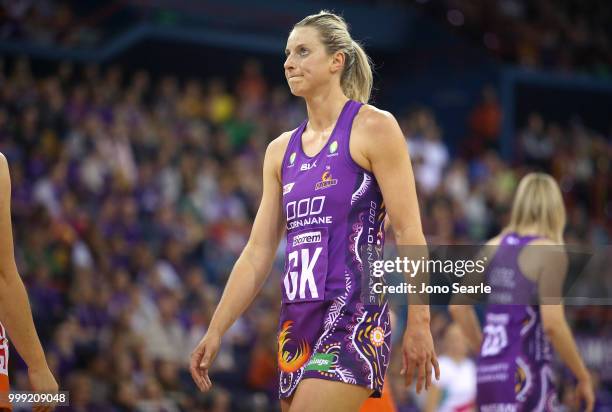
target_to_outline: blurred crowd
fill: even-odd
[[[166,410],[223,410],[229,399],[223,387],[236,393],[247,388],[264,393],[274,391],[276,318],[279,304],[275,279],[254,308],[231,329],[215,365],[217,388],[211,395],[198,397],[185,369],[191,349],[203,335],[222,288],[236,258],[247,239],[260,196],[262,161],[267,141],[303,120],[303,109],[282,89],[269,87],[259,72],[257,62],[247,62],[234,90],[227,90],[222,79],[180,81],[170,75],[153,84],[147,72],[136,72],[128,78],[117,66],[102,72],[97,66],[75,67],[68,63],[60,65],[55,74],[34,78],[27,60],[22,59],[0,73],[0,150],[9,159],[13,192],[12,207],[18,265],[30,293],[34,315],[52,366],[63,386],[71,391],[74,410],[108,410],[111,400],[122,410],[144,409],[151,403],[167,404]],[[27,388],[23,372],[13,374],[15,387]],[[267,402],[267,397],[255,396],[244,400],[258,405]],[[237,406],[232,410],[256,410],[251,406]]]
[[[612,18],[612,8],[607,0],[576,1],[570,0],[449,0],[442,1],[417,0],[418,4],[427,11],[453,25],[506,62],[518,63],[523,66],[572,71],[586,72],[608,78],[612,75],[612,30],[609,23]]]
[[[186,369],[190,352],[203,335],[233,264],[246,241],[261,193],[262,160],[267,143],[282,132],[296,127],[305,117],[303,103],[289,96],[286,86],[268,85],[256,61],[245,62],[241,76],[229,88],[224,79],[182,79],[169,75],[154,79],[145,71],[127,73],[117,66],[59,64],[50,74],[34,77],[28,60],[20,59],[0,67],[0,150],[9,160],[12,182],[12,206],[17,264],[29,291],[34,317],[50,363],[63,389],[69,390],[73,411],[267,411],[276,408],[276,334],[280,302],[278,285],[284,257],[281,252],[260,297],[228,332],[212,371],[213,391],[204,395],[197,392]],[[548,169],[560,181],[568,206],[568,239],[580,243],[603,244],[610,243],[610,218],[601,207],[609,198],[610,137],[606,139],[581,124],[554,125],[534,113],[518,138],[516,163],[501,160],[493,142],[452,157],[443,138],[443,128],[428,108],[414,108],[398,119],[409,144],[417,183],[425,232],[430,243],[447,244],[479,242],[496,233],[507,218],[512,194],[522,174],[531,169]],[[594,317],[588,308],[573,315],[586,334],[598,334],[612,318],[609,310]],[[416,410],[416,398],[400,387],[399,360],[392,365],[389,381],[402,410]],[[10,358],[13,389],[28,388],[26,371],[18,356]],[[436,342],[440,342],[449,320],[442,309],[434,314],[432,325]]]
[[[612,8],[607,0],[576,1],[572,0],[415,0],[411,5],[420,8],[455,27],[504,61],[527,67],[535,67],[572,72],[586,72],[608,78],[612,76],[612,30],[609,23],[612,19]],[[131,4],[96,2],[74,2],[54,0],[12,0],[0,2],[0,40],[25,40],[44,45],[56,44],[65,47],[94,47],[119,26],[124,26],[131,21],[149,17],[147,9],[139,10]],[[361,5],[374,7],[388,5],[404,8],[409,2],[398,0],[360,0]],[[166,16],[160,14],[161,21],[173,21],[172,11]]]
[[[41,45],[57,45],[65,47],[87,47],[95,45],[101,38],[101,33],[95,24],[97,19],[102,18],[108,13],[108,9],[102,9],[96,13],[92,11],[88,15],[82,14],[83,4],[72,4],[67,1],[45,0],[12,0],[0,2],[0,40],[26,40]]]
[[[499,117],[495,108],[488,108],[487,95],[493,93],[487,85],[484,94],[484,101],[476,105],[471,116],[472,132],[461,145],[457,155],[452,157],[443,139],[443,131],[432,112],[426,108],[415,108],[400,120],[409,144],[422,212],[424,229],[431,243],[443,244],[466,243],[487,239],[496,235],[508,220],[513,193],[522,175],[530,171],[544,171],[553,175],[560,184],[567,209],[566,242],[601,246],[610,243],[612,232],[610,201],[612,197],[612,182],[609,178],[612,155],[612,137],[589,129],[576,118],[568,126],[545,121],[539,113],[533,113],[514,141],[516,157],[509,161],[500,159],[497,148],[495,119]],[[483,128],[487,117],[493,118],[491,128]]]

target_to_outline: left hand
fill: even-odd
[[[33,391],[47,393],[53,393],[58,392],[59,388],[57,383],[53,375],[45,361],[45,364],[39,367],[32,367],[28,368],[28,374],[31,385]],[[47,404],[37,404],[33,406],[33,412],[50,412],[54,411],[56,407],[55,403],[49,403]]]
[[[432,375],[432,365],[434,367],[436,380],[439,380],[440,376],[439,364],[435,353],[432,336],[428,322],[420,326],[408,325],[403,338],[402,353],[403,366],[401,372],[405,377],[405,382],[406,386],[412,385],[414,374],[417,373],[416,390],[417,394],[420,393],[424,386],[426,390],[430,388]]]

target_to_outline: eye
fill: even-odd
[[[303,47],[302,46],[299,50],[299,54],[301,55],[305,55],[307,54],[309,50]]]

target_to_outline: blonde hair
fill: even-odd
[[[566,211],[558,184],[550,175],[543,173],[530,173],[523,177],[518,187],[513,204],[510,222],[503,232],[518,232],[528,227],[535,227],[539,234],[559,243],[563,243],[563,232],[566,221]]]
[[[321,40],[329,54],[340,52],[344,53],[345,57],[345,65],[341,77],[341,86],[344,93],[348,98],[364,103],[368,102],[371,95],[373,83],[373,75],[371,65],[371,61],[359,43],[352,39],[349,33],[348,25],[343,18],[326,10],[322,10],[317,14],[309,15],[295,25],[294,28],[299,27],[313,27],[318,31]]]

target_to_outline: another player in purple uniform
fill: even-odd
[[[257,294],[271,267],[279,241],[285,230],[287,238],[285,271],[281,279],[282,305],[278,337],[279,395],[283,411],[356,411],[367,397],[380,395],[389,360],[391,332],[387,301],[361,299],[368,286],[362,284],[369,264],[381,258],[384,241],[383,218],[388,214],[398,245],[424,245],[413,174],[404,138],[394,117],[367,104],[372,86],[372,73],[367,55],[350,36],[343,19],[326,11],[305,18],[294,27],[288,38],[286,49],[285,74],[292,93],[305,99],[309,118],[296,129],[283,134],[269,145],[265,156],[263,195],[249,241],[234,268],[206,335],[192,353],[191,373],[201,391],[211,388],[208,369],[219,348],[221,337]],[[430,385],[432,367],[439,373],[430,330],[428,305],[411,307],[403,345],[406,381],[410,383],[413,373],[417,371],[417,390]]]
[[[537,412],[559,410],[551,366],[552,355],[551,344],[578,380],[577,395],[585,404],[585,411],[593,410],[594,396],[589,374],[582,361],[564,315],[563,305],[559,304],[568,262],[562,247],[565,222],[565,209],[558,185],[550,175],[534,172],[524,177],[520,182],[512,209],[510,224],[496,237],[487,243],[495,252],[487,268],[487,281],[493,288],[487,308],[483,336],[472,306],[454,305],[450,307],[451,313],[479,352],[477,371],[477,403],[479,412]],[[538,304],[527,304],[533,297]],[[546,304],[548,298],[554,300]]]

